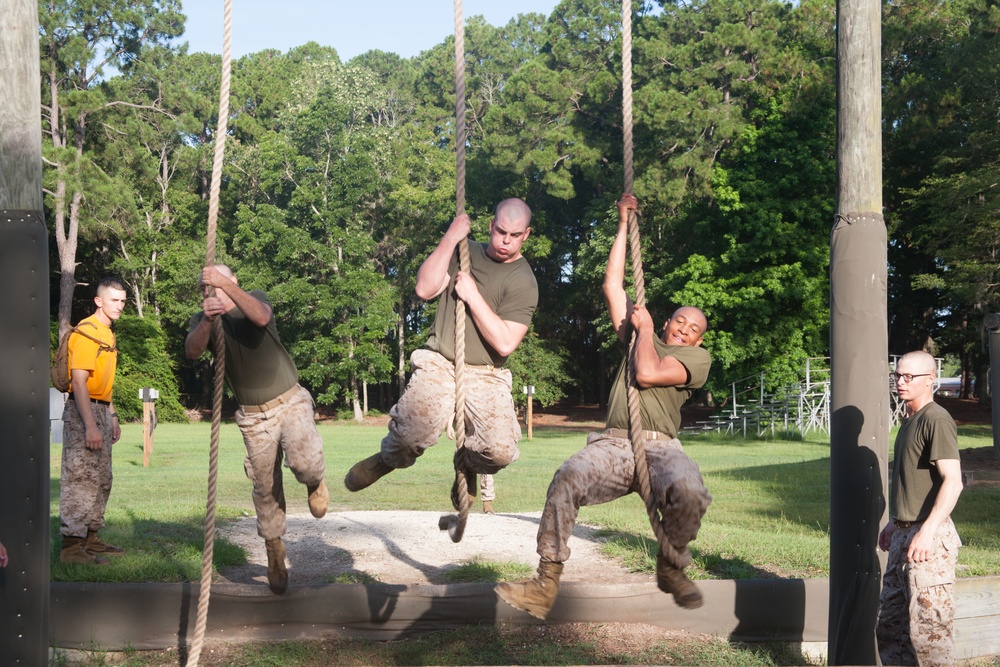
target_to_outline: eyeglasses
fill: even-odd
[[[931,375],[930,373],[924,374],[916,374],[898,373],[892,372],[894,373],[890,373],[890,380],[895,383],[902,380],[904,384],[908,384],[913,381],[914,378],[929,376]]]

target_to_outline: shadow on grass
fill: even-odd
[[[740,482],[744,481],[753,483],[756,492],[765,497],[756,499],[763,507],[744,510],[769,519],[793,522],[806,527],[828,531],[830,524],[830,460],[826,458],[800,462],[746,467],[712,472],[713,477]]]
[[[126,549],[125,555],[111,558],[109,564],[101,566],[93,565],[62,564],[58,561],[62,542],[59,515],[50,516],[51,558],[51,582],[104,582],[127,583],[200,581],[204,542],[204,516],[193,515],[183,520],[171,522],[140,518],[130,514],[128,523],[112,522],[99,532],[103,540]],[[247,555],[244,549],[216,536],[213,548],[213,565],[216,570],[246,563]],[[54,492],[59,486],[53,481]]]
[[[654,538],[625,532],[610,530],[599,530],[595,535],[604,541],[606,551],[621,558],[625,566],[632,571],[654,573],[658,544]],[[760,568],[742,558],[727,558],[712,554],[703,554],[701,550],[692,545],[691,550],[694,569],[689,569],[687,573],[693,578],[697,577],[697,570],[703,570],[710,578],[739,580],[746,579],[778,579],[774,573]]]

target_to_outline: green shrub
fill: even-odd
[[[179,400],[179,392],[173,363],[167,352],[166,334],[154,320],[124,314],[114,326],[118,347],[120,351],[114,389],[114,404],[122,420],[142,420],[142,403],[138,392],[145,387],[155,388],[159,393],[159,398],[155,401],[158,422],[187,422],[186,413]]]

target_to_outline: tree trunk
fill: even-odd
[[[402,396],[406,383],[406,378],[405,365],[406,361],[405,348],[405,331],[407,310],[404,298],[400,304],[400,315],[398,319],[397,326],[398,357],[397,362],[397,384],[398,396]]]
[[[66,185],[65,181],[60,181],[57,187],[57,193],[56,220],[57,230],[62,230],[63,243],[58,242],[59,235],[57,232],[57,246],[59,251],[60,275],[59,303],[57,312],[60,336],[71,327],[71,323],[73,299],[76,282],[75,278],[76,256],[79,226],[79,213],[82,202],[82,192],[74,192],[70,205],[68,228],[64,228],[66,220],[64,203],[65,199]]]
[[[363,421],[363,415],[359,399],[358,384],[356,373],[351,373],[350,380],[352,405],[354,416],[354,420],[359,423]]]

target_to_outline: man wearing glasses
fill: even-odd
[[[891,378],[900,398],[905,404],[906,411],[895,441],[889,504],[890,520],[879,536],[879,548],[889,552],[880,600],[877,636],[882,663],[897,665],[956,665],[953,634],[954,602],[957,556],[961,542],[950,516],[962,490],[956,426],[948,412],[934,401],[935,359],[927,352],[915,351],[901,357]]]

